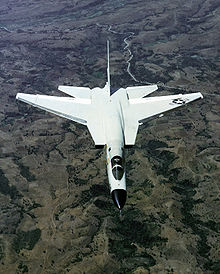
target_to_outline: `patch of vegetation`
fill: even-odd
[[[106,194],[108,190],[107,191],[107,186],[103,184],[104,185],[92,185],[90,189],[90,191],[93,197],[99,196],[106,195]]]
[[[61,125],[62,129],[66,132],[71,132],[75,134],[77,133],[71,129],[71,125],[72,121],[66,120],[68,121],[64,121]],[[74,126],[78,129],[81,129],[85,130],[85,126],[77,123],[77,125],[75,122]]]
[[[143,252],[137,256],[129,258],[130,259],[125,260],[125,265],[130,265],[132,264],[133,269],[126,268],[126,272],[122,272],[125,273],[134,273],[133,271],[137,269],[137,267],[143,266],[142,267],[146,268],[144,269],[149,269],[149,267],[154,266],[156,264],[156,260],[150,255],[145,252]],[[131,271],[133,272],[128,272]]]
[[[141,65],[135,65],[135,58],[133,58],[131,62],[131,67],[136,67],[135,74],[137,79],[138,79],[141,81],[146,81],[147,78],[149,82],[155,83],[159,81],[165,83],[174,79],[168,74],[158,74],[156,70],[154,70],[146,69],[145,66]]]
[[[157,140],[151,140],[147,143],[147,147],[152,150],[155,150],[159,148],[168,148],[168,145],[164,142]]]
[[[129,174],[130,173],[133,168],[134,170],[133,163],[134,165],[133,161],[129,160],[127,161],[126,162],[126,172],[128,176]]]
[[[112,232],[116,234],[118,236],[123,239],[125,238],[127,241],[136,242],[142,246],[148,247],[152,247],[156,242],[160,242],[161,238],[159,237],[160,231],[160,230],[159,226],[153,223],[143,223],[139,221],[132,219],[128,219],[126,215],[126,219],[122,222],[117,223],[117,229],[113,229]]]
[[[134,256],[137,249],[135,245],[130,242],[132,241],[120,240],[115,240],[109,239],[109,246],[110,252],[115,254],[117,258],[117,259],[121,260],[128,257],[132,257]]]
[[[86,190],[82,191],[81,196],[81,201],[83,204],[89,201],[89,200],[98,196],[106,195],[107,189],[108,188],[104,185],[92,185],[89,190]]]
[[[112,220],[114,224],[114,228],[111,229],[111,236],[109,240],[109,247],[110,253],[113,253],[120,260],[122,264],[122,268],[126,267],[127,274],[138,265],[142,265],[146,268],[155,265],[156,261],[153,257],[145,252],[141,253],[137,252],[136,242],[138,246],[145,248],[151,248],[156,245],[161,245],[168,240],[160,237],[160,226],[152,221],[156,221],[150,217],[141,221],[137,218],[144,215],[140,211],[136,210],[131,210],[129,211],[125,209],[127,211],[124,213],[125,219],[121,220],[119,215],[114,215]],[[129,268],[127,267],[129,264]]]
[[[187,123],[183,124],[184,129],[187,130],[191,130],[192,128],[192,124],[190,123]]]
[[[117,88],[119,87],[119,83],[120,83],[120,87],[124,87],[126,88],[128,86],[132,86],[133,84],[133,82],[130,76],[126,74],[123,74],[123,78],[121,73],[121,75],[112,74],[111,77],[111,83],[112,87]]]
[[[71,132],[70,125],[70,121],[68,120],[63,120],[65,121],[61,124],[61,128],[66,132]]]
[[[42,207],[42,205],[38,203],[37,204],[34,200],[34,202],[29,204],[25,204],[21,207],[22,213],[27,213],[31,216],[34,216],[35,219],[35,217],[33,213],[30,213],[30,211],[36,208]]]
[[[190,56],[184,56],[184,57],[181,61],[181,66],[182,68],[189,67],[196,67],[200,69],[201,69],[202,66],[204,66],[204,62],[199,58],[194,58]]]
[[[4,244],[1,238],[0,240],[0,262],[4,257]]]
[[[176,157],[175,153],[168,151],[161,151],[163,152],[159,152],[157,155],[158,164],[155,165],[155,167],[157,175],[169,176],[169,167],[173,162],[173,161],[177,159],[177,155]]]
[[[208,139],[212,137],[211,136],[208,132],[207,134],[207,129],[204,129],[202,130],[197,133],[196,132],[196,136],[200,136],[204,137]]]
[[[159,148],[163,148],[163,147],[167,148],[169,146],[165,143],[157,140],[150,140],[146,146],[147,154],[148,158],[150,156],[156,162],[154,166],[154,167],[156,171],[157,175],[162,175],[166,177],[170,175],[169,171],[169,167],[177,157],[176,154],[170,151],[166,150],[158,150]]]
[[[90,190],[86,190],[82,191],[81,195],[81,199],[80,200],[82,204],[84,204],[88,202],[92,197],[92,193],[91,195]]]
[[[41,236],[41,230],[39,229],[34,229],[36,230],[26,231],[28,232],[23,231],[19,231],[17,234],[15,239],[14,240],[12,245],[17,254],[18,253],[19,253],[21,249],[25,249],[32,250],[37,242],[38,242]]]
[[[28,155],[35,154],[37,154],[39,150],[39,147],[30,146],[29,148],[28,146]]]
[[[72,257],[71,263],[81,262],[83,259],[83,254],[81,252],[77,253],[74,257],[73,259]]]
[[[77,185],[86,185],[88,181],[89,180],[82,179],[75,177],[74,179],[74,183]]]
[[[67,164],[66,169],[69,175],[69,179],[68,177],[69,184],[72,184],[73,183],[80,186],[83,185],[87,185],[88,181],[88,180],[83,179],[79,178],[78,173],[79,173],[76,167],[69,165],[68,166]]]
[[[18,266],[17,272],[20,273],[28,273],[28,267],[24,264],[22,263],[24,262],[20,262]]]
[[[216,233],[220,232],[220,223],[217,223],[211,220],[207,221],[209,222],[203,222],[203,225],[208,228],[216,232]]]
[[[163,225],[165,222],[169,217],[166,213],[163,212],[159,214],[160,220],[160,221]]]
[[[98,199],[94,201],[95,206],[102,210],[107,210],[111,211],[113,207],[113,204],[109,202],[101,200],[102,199]]]
[[[24,164],[19,163],[18,166],[20,170],[20,174],[25,178],[28,180],[26,181],[32,182],[30,181],[35,181],[36,179],[35,175],[31,174],[30,169],[29,171],[29,167],[22,165]]]
[[[35,181],[36,179],[35,175],[34,175],[30,172],[29,167],[25,166],[16,158],[14,158],[14,162],[17,164],[19,169],[20,169],[20,173],[23,177],[27,179],[28,182]]]
[[[127,178],[126,179],[126,183],[127,187],[130,187],[136,183],[131,179]],[[127,167],[126,170],[127,171]],[[129,173],[127,173],[127,174],[128,174]]]
[[[102,72],[98,71],[97,72],[93,72],[92,75],[94,78],[103,79],[104,79],[104,76]]]
[[[182,214],[184,217],[183,221],[186,226],[191,228],[194,234],[199,236],[199,239],[197,243],[198,254],[202,257],[206,259],[206,263],[204,265],[205,270],[212,270],[210,267],[215,264],[209,259],[209,252],[211,248],[207,243],[208,242],[207,238],[209,234],[209,229],[213,230],[213,231],[217,232],[219,228],[219,224],[212,221],[206,222],[206,223],[198,219],[199,218],[191,213],[193,209],[194,205],[201,202],[201,200],[194,200],[193,196],[197,193],[195,189],[199,184],[191,180],[186,180],[178,181],[177,178],[180,171],[179,169],[175,169],[171,170],[172,174],[168,181],[173,185],[172,189],[180,195],[181,195],[182,208],[181,209]]]
[[[220,260],[219,260],[215,262],[209,261],[204,265],[204,266],[206,270],[210,270],[214,272],[211,273],[216,274],[218,274],[220,269]]]
[[[151,194],[153,190],[154,186],[151,180],[147,179],[146,179],[142,182],[138,183],[137,181],[136,186],[136,188],[135,186],[134,192],[141,191],[139,190],[143,191],[144,194],[149,197]]]
[[[54,186],[52,185],[50,185],[50,189],[49,187],[50,193],[52,200],[55,200],[56,198],[56,191]]]
[[[7,177],[6,177],[4,173],[0,168],[0,193],[4,194],[5,195],[9,195],[11,199],[14,199],[18,197],[21,197],[20,193],[18,192],[16,187],[15,186],[11,186],[9,185],[9,181]]]

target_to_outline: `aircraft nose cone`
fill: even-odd
[[[114,203],[120,211],[124,206],[126,201],[126,199],[127,194],[126,190],[122,189],[116,189],[112,191],[112,198]]]

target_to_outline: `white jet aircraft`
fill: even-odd
[[[124,147],[134,145],[139,125],[143,124],[149,117],[160,117],[164,112],[169,111],[203,97],[200,92],[196,93],[153,97],[146,97],[150,94],[158,89],[157,85],[137,86],[124,88],[120,88],[112,94],[110,84],[109,49],[109,41],[107,41],[107,81],[104,88],[97,87],[92,89],[84,87],[64,86],[58,86],[59,90],[69,95],[71,97],[61,97],[42,95],[35,95],[20,93],[17,94],[16,99],[24,102],[57,115],[87,126],[96,146],[106,146],[107,170],[110,188],[114,203],[120,211],[125,204],[127,195],[126,188]]]

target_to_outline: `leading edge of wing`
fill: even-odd
[[[185,105],[193,101],[203,98],[203,96],[199,91],[198,93],[185,94],[185,95],[181,94],[175,95],[162,96],[145,98],[133,99],[129,100],[130,104],[129,109],[130,113],[131,111],[135,117],[135,118],[139,123],[143,123],[145,119],[165,112]]]
[[[91,100],[87,99],[82,99],[63,97],[52,96],[42,95],[35,95],[29,94],[19,93],[16,95],[16,99],[20,100],[33,106],[57,115],[85,125],[86,125],[88,116],[89,114],[89,109],[91,105]]]

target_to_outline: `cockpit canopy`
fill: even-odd
[[[124,172],[124,161],[122,157],[118,156],[114,156],[111,160],[112,170],[113,175],[116,180],[121,180],[123,176]]]

